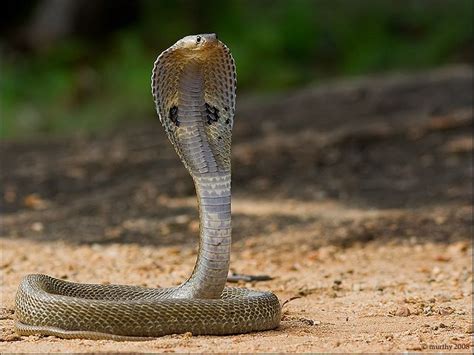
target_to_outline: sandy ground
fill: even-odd
[[[39,272],[79,282],[134,284],[155,287],[178,285],[191,272],[195,258],[198,226],[193,186],[155,120],[143,126],[132,126],[104,136],[29,142],[2,142],[2,200],[1,261],[1,352],[324,352],[384,352],[423,351],[470,352],[473,337],[472,308],[472,69],[450,68],[431,72],[330,84],[316,89],[305,89],[276,97],[242,98],[235,125],[233,159],[233,215],[234,237],[231,268],[234,273],[271,275],[272,281],[244,283],[240,286],[274,291],[285,304],[280,328],[272,331],[225,337],[173,335],[142,342],[71,340],[37,336],[21,337],[14,333],[14,297],[18,283],[25,274]]]

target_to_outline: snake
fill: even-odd
[[[212,335],[226,335],[268,330],[278,328],[281,317],[281,307],[278,297],[273,292],[226,286],[229,269],[231,244],[231,139],[234,120],[236,93],[236,65],[229,48],[213,34],[198,34],[184,37],[160,54],[154,63],[151,80],[152,93],[159,118],[178,156],[191,176],[194,183],[198,202],[200,228],[198,255],[191,276],[178,286],[166,288],[151,288],[129,285],[75,283],[41,274],[29,274],[22,279],[15,297],[15,331],[21,335],[49,335],[65,338],[128,340],[141,340],[173,334]]]

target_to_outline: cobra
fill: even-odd
[[[216,335],[233,334],[274,329],[279,325],[281,313],[280,301],[273,293],[226,287],[230,256],[231,238],[231,139],[235,107],[236,74],[234,61],[229,49],[213,34],[203,34],[185,37],[163,52],[156,61],[152,73],[152,92],[159,117],[168,137],[195,184],[199,208],[200,222],[200,238],[198,255],[194,269],[189,279],[177,287],[165,288],[150,288],[122,285],[78,284],[38,274],[28,275],[21,281],[16,297],[16,331],[22,335],[36,334],[53,335],[65,338],[82,338],[128,340],[145,339],[169,334],[190,332],[195,335]]]

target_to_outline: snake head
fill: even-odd
[[[200,34],[187,36],[176,42],[173,47],[183,55],[193,57],[207,56],[214,49],[219,46],[219,41],[215,32],[210,34]]]
[[[177,42],[177,45],[188,48],[195,49],[202,47],[211,45],[216,44],[218,43],[217,34],[213,33],[209,34],[204,34],[190,35],[183,38]]]

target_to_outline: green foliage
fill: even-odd
[[[28,135],[35,133],[56,133],[103,129],[124,121],[150,118],[155,115],[149,88],[151,66],[158,54],[178,39],[190,33],[215,32],[231,48],[237,63],[239,92],[280,90],[316,82],[324,77],[354,75],[391,70],[425,68],[452,62],[473,60],[469,53],[473,42],[471,0],[382,1],[378,0],[352,1],[337,0],[329,1],[291,0],[269,1],[239,0],[227,1],[213,0],[205,3],[186,1],[148,1],[142,0],[139,20],[135,25],[115,33],[103,43],[91,39],[87,41],[71,38],[40,54],[22,57],[18,54],[6,55],[0,63],[0,89],[1,137]]]

